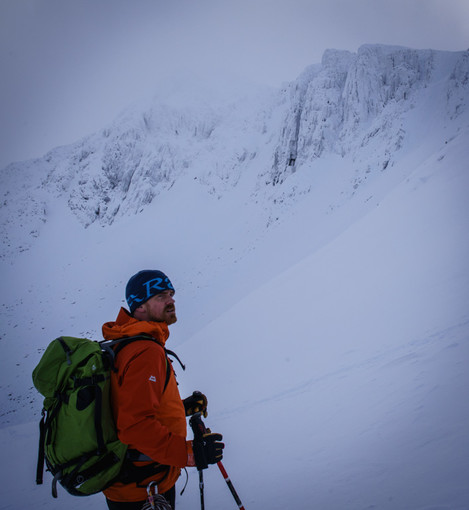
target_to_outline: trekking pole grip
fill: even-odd
[[[192,416],[191,417],[189,422],[191,427],[194,434],[194,440],[201,441],[203,441],[203,436],[206,432],[207,430],[201,418],[202,414],[201,412],[197,412]]]
[[[200,471],[207,468],[208,464],[205,453],[204,448],[204,435],[207,431],[206,427],[201,418],[201,413],[197,412],[191,417],[189,422],[192,429],[194,435],[193,444],[193,451],[197,469]]]

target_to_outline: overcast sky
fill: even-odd
[[[10,162],[41,156],[51,148],[72,142],[103,127],[128,105],[157,89],[159,83],[187,71],[194,72],[208,80],[225,73],[276,87],[295,78],[308,65],[320,62],[323,51],[329,48],[345,49],[355,52],[362,43],[377,43],[455,51],[469,49],[469,0],[0,0],[0,59],[2,76],[0,82],[0,168]]]

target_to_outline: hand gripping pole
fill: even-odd
[[[194,441],[200,441],[203,436],[208,430],[203,422],[201,418],[201,413],[196,413],[191,417],[190,422],[191,427],[194,433]],[[240,510],[245,510],[245,509],[229,477],[221,461],[218,461],[217,465],[223,477],[224,478],[233,497]],[[202,510],[204,510],[204,491],[203,476],[201,468],[199,471],[199,484]]]
[[[190,425],[193,431],[194,435],[194,443],[199,442],[203,442],[203,435],[206,430],[205,426],[201,418],[201,413],[196,413],[191,417],[190,421]],[[205,510],[204,497],[204,488],[203,469],[199,468],[198,467],[199,479],[200,500],[201,506],[201,510]]]

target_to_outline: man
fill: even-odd
[[[204,437],[203,448],[194,455],[191,441],[186,440],[186,417],[199,411],[206,415],[207,399],[199,391],[182,401],[179,393],[174,371],[167,358],[164,347],[169,335],[168,326],[177,321],[174,296],[175,290],[168,277],[160,271],[144,270],[131,277],[126,287],[126,300],[130,311],[121,309],[115,322],[108,322],[103,325],[103,337],[108,340],[145,335],[145,339],[130,342],[117,353],[114,371],[111,377],[111,398],[119,439],[129,446],[129,466],[125,478],[104,491],[109,510],[140,510],[147,499],[146,487],[152,481],[157,483],[159,493],[175,508],[175,484],[182,468],[212,464],[221,460],[224,446],[221,434],[208,433]],[[135,481],[135,474],[145,479]],[[145,469],[152,471],[150,475]]]

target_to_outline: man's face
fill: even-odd
[[[165,322],[169,325],[174,323],[177,321],[174,296],[174,290],[166,290],[152,297],[135,310],[134,317],[141,320],[160,322]]]

